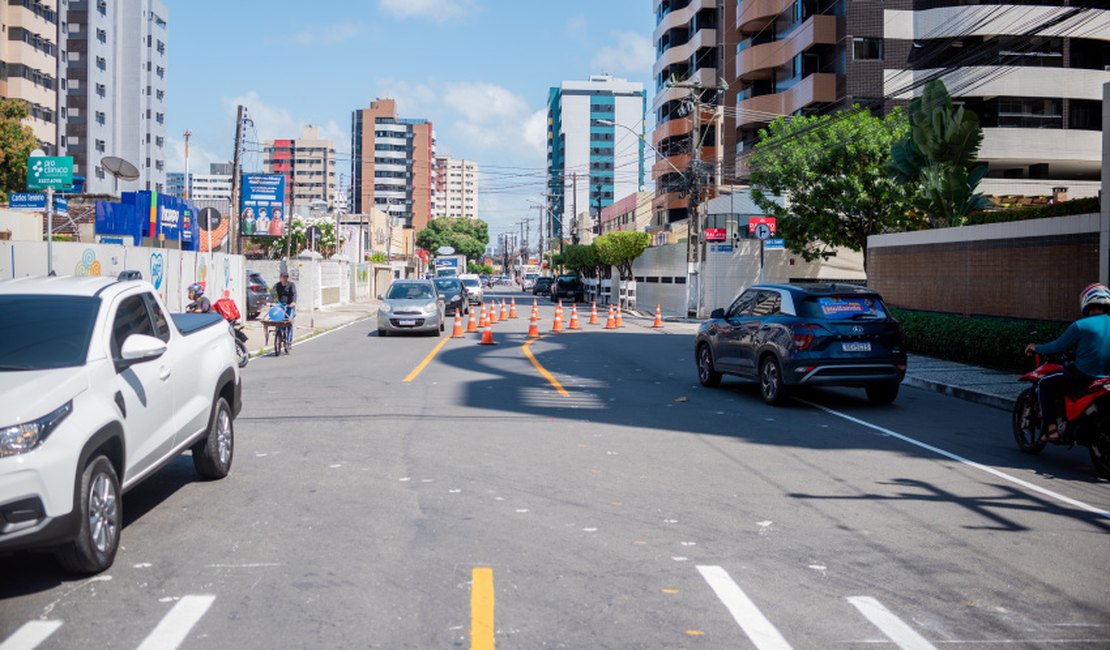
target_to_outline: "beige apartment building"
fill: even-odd
[[[329,209],[335,207],[336,193],[336,152],[334,142],[320,137],[318,127],[309,125],[304,128],[300,137],[296,139],[276,139],[265,142],[263,149],[263,166],[266,173],[279,173],[285,175],[287,198],[294,210],[301,209],[301,213],[308,216],[310,209]]]
[[[32,128],[41,148],[48,154],[59,154],[60,133],[59,128],[59,75],[58,0],[40,0],[35,2],[0,2],[0,97],[23,99],[30,105],[31,114],[25,123]]]
[[[435,180],[433,199],[433,217],[444,217],[478,219],[478,184],[479,164],[473,161],[457,159],[449,157],[436,157]]]

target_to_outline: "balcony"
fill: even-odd
[[[740,4],[736,22],[737,29],[746,35],[759,32],[769,25],[775,18],[791,9],[795,3],[794,0],[744,0]]]
[[[751,128],[769,123],[774,115],[788,115],[814,104],[835,102],[837,98],[837,75],[833,73],[815,73],[806,77],[784,92],[762,95],[744,100],[739,103],[736,128]]]
[[[659,124],[652,133],[652,146],[658,146],[661,141],[667,138],[689,134],[692,128],[692,121],[688,118],[677,118]]]
[[[690,61],[698,50],[704,47],[716,48],[717,29],[701,29],[685,43],[670,48],[658,56],[653,67],[653,76],[657,77],[663,69],[673,64]]]
[[[659,37],[664,33],[675,28],[689,23],[698,12],[703,9],[713,9],[716,5],[716,0],[692,0],[686,7],[669,11],[656,26],[653,33],[653,42],[658,42]]]
[[[770,79],[774,69],[786,65],[796,56],[817,45],[835,45],[837,41],[837,16],[817,15],[811,17],[782,39],[749,47],[739,52],[736,58],[736,77],[743,81],[752,81]]]

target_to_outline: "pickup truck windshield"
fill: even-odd
[[[68,296],[8,295],[0,297],[0,371],[41,370],[85,365],[92,332],[101,301],[94,297]]]

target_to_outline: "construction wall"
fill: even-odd
[[[874,236],[869,238],[869,286],[878,290],[889,304],[906,308],[962,314],[1067,321],[1078,317],[1078,295],[1082,289],[1100,278],[1100,214],[1091,214]]]

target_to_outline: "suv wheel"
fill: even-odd
[[[783,381],[782,372],[778,362],[773,355],[768,355],[761,361],[759,376],[761,397],[767,404],[778,406],[786,402],[788,395],[788,390]]]
[[[227,476],[231,467],[234,450],[234,429],[230,408],[225,398],[221,397],[216,402],[208,434],[192,446],[192,455],[195,469],[200,476],[206,479],[221,479]]]
[[[866,386],[865,390],[869,400],[872,404],[881,405],[888,405],[895,401],[898,395],[900,384],[892,382],[890,383],[874,384]]]
[[[698,348],[696,357],[698,377],[701,384],[707,387],[716,387],[721,383],[722,374],[714,370],[711,350],[708,344],[702,343]]]
[[[76,538],[58,550],[57,559],[64,569],[73,573],[90,574],[102,572],[111,566],[118,549],[122,524],[122,514],[119,481],[114,467],[105,456],[97,456],[88,463],[80,477],[75,510],[80,521]]]

